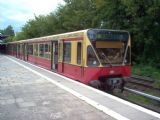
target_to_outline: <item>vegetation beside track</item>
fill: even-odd
[[[158,101],[152,100],[142,96],[138,95],[125,91],[123,93],[115,92],[114,95],[115,95],[126,100],[134,103],[147,108],[153,110],[157,112],[160,112],[160,103]]]
[[[154,67],[150,65],[144,65],[140,64],[138,65],[133,65],[132,68],[132,75],[140,75],[138,76],[148,77],[152,80],[153,78],[154,82],[153,85],[155,86],[153,87],[160,88],[160,69],[158,67]],[[137,104],[140,105],[141,105],[147,108],[155,111],[160,112],[160,103],[158,101],[152,100],[142,96],[138,95],[125,91],[122,93],[124,94],[116,93],[117,97],[118,96],[132,102]],[[135,89],[146,93],[149,94],[156,96],[159,96],[159,93],[155,92],[150,89],[138,86],[139,85],[135,85],[134,87],[133,85],[133,89]]]
[[[149,77],[154,80],[154,86],[160,88],[160,69],[155,67],[153,67],[149,65],[135,65],[133,66],[132,67],[132,73],[133,75],[137,75]]]
[[[143,106],[154,110],[158,112],[160,112],[160,103],[156,101],[149,99],[148,99],[145,97],[130,93],[126,93],[127,95],[127,99],[132,102],[136,103]]]

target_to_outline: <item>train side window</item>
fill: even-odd
[[[28,45],[28,53],[29,55],[33,55],[33,45]]]
[[[81,56],[82,52],[82,46],[81,42],[78,42],[77,45],[77,64],[81,64],[81,58],[82,54]]]
[[[38,56],[38,44],[34,44],[34,55],[37,56]]]
[[[39,44],[39,55],[40,57],[44,57],[44,44]]]
[[[87,49],[87,65],[90,66],[98,66],[100,64],[91,46],[88,46]]]
[[[34,55],[38,56],[39,53],[38,48],[38,44],[35,45],[36,50],[36,54]]]
[[[48,51],[49,57],[51,60],[51,43],[49,43],[48,46]]]
[[[48,52],[49,50],[49,45],[47,44],[45,44],[45,52]]]
[[[50,58],[50,43],[49,45],[48,43],[43,46],[45,47],[44,54],[45,59],[46,58]]]
[[[18,55],[20,52],[20,45],[18,45]]]
[[[71,61],[71,43],[67,43],[69,42],[65,43],[64,42],[63,49],[63,58],[64,62],[70,63]]]
[[[24,53],[23,52],[22,47],[23,47],[21,43],[20,46],[20,54]]]

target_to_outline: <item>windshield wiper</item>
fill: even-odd
[[[101,54],[105,59],[105,61],[106,59],[109,64],[111,68],[112,66],[111,61],[109,60],[107,56],[103,53]]]

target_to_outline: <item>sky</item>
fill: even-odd
[[[13,29],[14,27],[15,32],[20,32],[24,24],[30,19],[34,19],[34,16],[42,15],[46,15],[50,13],[51,12],[55,11],[58,5],[60,4],[64,4],[63,0],[0,0],[0,29],[5,29],[8,25],[12,25]]]

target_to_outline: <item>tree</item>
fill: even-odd
[[[123,5],[124,3],[127,16],[130,16],[130,21],[128,27],[132,35],[132,51],[133,51],[132,53],[134,60],[138,62],[148,63],[155,63],[157,66],[157,62],[158,64],[160,60],[160,55],[158,51],[158,47],[160,44],[160,39],[158,31],[160,30],[160,17],[159,13],[160,9],[160,1],[156,0],[143,0],[139,1],[135,0],[123,0]]]
[[[66,32],[69,31],[73,31],[80,30],[93,27],[95,26],[94,17],[96,16],[95,13],[96,11],[94,2],[91,0],[65,0],[66,3],[65,6],[59,7],[58,12],[57,10],[56,16],[60,24],[59,23],[59,27],[64,28],[62,29]]]
[[[13,41],[15,41],[27,39],[27,37],[26,37],[24,32],[17,32],[14,38],[13,37]]]
[[[5,29],[4,28],[3,32],[5,35],[14,36],[15,34],[12,26],[10,25]]]
[[[99,28],[127,30],[130,32],[132,41],[132,61],[139,63],[149,64],[147,63],[155,64],[160,63],[160,56],[159,51],[160,41],[160,37],[159,33],[160,29],[160,13],[159,15],[160,7],[160,0],[64,0],[66,5],[60,5],[57,9],[57,11],[45,16],[41,15],[42,16],[37,16],[33,19],[28,21],[24,26],[21,33],[18,33],[15,39],[24,39],[37,37],[54,34],[79,30],[89,28]]]
[[[14,39],[13,38],[15,35],[13,28],[10,24],[9,26],[6,26],[8,27],[3,30],[0,30],[0,32],[1,34],[9,36],[9,38],[8,36],[5,40],[5,42],[10,42]]]

